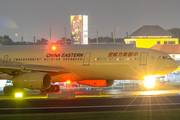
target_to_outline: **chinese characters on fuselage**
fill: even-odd
[[[108,55],[108,57],[130,57],[134,56],[134,57],[138,55],[138,52],[110,52]]]

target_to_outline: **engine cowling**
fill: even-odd
[[[105,87],[112,86],[114,84],[114,80],[86,80],[82,81],[78,81],[79,84],[88,85],[88,86],[101,87]]]
[[[26,73],[19,75],[15,76],[13,79],[13,84],[17,87],[23,88],[36,89],[46,89],[50,87],[51,85],[51,76],[49,74],[42,72],[35,72],[33,73]]]

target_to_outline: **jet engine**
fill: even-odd
[[[114,82],[114,80],[86,80],[82,81],[78,81],[79,84],[88,85],[88,86],[101,87],[105,87],[112,86]]]
[[[36,72],[32,73],[26,73],[19,75],[18,75],[13,78],[13,82],[14,86],[21,88],[36,89],[48,89],[51,85],[51,76],[49,74],[42,72]]]

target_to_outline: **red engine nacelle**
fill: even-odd
[[[105,87],[112,86],[114,82],[114,80],[86,80],[82,81],[76,81],[80,84],[91,86],[100,87]]]

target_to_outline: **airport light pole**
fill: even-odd
[[[116,30],[115,29],[116,29],[114,25],[114,35],[113,34],[114,39],[114,43],[115,45],[116,34]]]
[[[96,40],[98,45],[98,26],[96,29],[96,30],[97,35],[96,33],[97,37]]]
[[[66,27],[64,28],[65,32],[65,46],[66,44]]]
[[[50,29],[50,43],[51,41],[51,27]]]
[[[23,44],[23,35],[21,38]]]
[[[34,35],[34,43],[36,43],[36,39]]]

